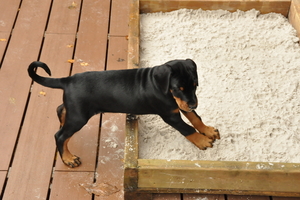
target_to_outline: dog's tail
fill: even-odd
[[[58,88],[63,89],[62,79],[60,78],[49,78],[40,76],[36,74],[35,70],[39,67],[43,68],[47,73],[47,74],[51,76],[51,72],[49,68],[45,63],[36,61],[30,64],[28,68],[28,73],[31,78],[36,82],[44,86],[52,88]]]

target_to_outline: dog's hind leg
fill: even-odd
[[[81,115],[79,115],[73,112],[68,114],[67,113],[64,123],[62,127],[55,135],[56,144],[63,163],[72,168],[75,167],[79,166],[81,163],[80,159],[78,156],[74,155],[69,151],[68,147],[68,143],[73,134],[80,130],[87,122],[89,118],[77,117]]]
[[[64,104],[60,104],[62,105],[58,106],[56,112],[57,110],[57,115],[59,119],[60,123],[60,127],[62,127],[64,125],[66,116],[66,110],[64,106]]]

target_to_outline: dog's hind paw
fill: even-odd
[[[74,168],[80,166],[81,164],[80,158],[77,156],[73,155],[72,158],[63,159],[64,164],[72,168]]]

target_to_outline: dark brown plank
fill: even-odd
[[[12,0],[8,1],[2,0],[0,2],[0,8],[2,8],[0,14],[0,32],[11,32],[12,28],[16,18],[20,3],[21,0]]]
[[[110,36],[126,36],[128,35],[129,27],[128,22],[129,24],[129,13],[131,0],[113,0],[112,3],[111,13],[110,30],[109,32]]]
[[[49,183],[51,178],[54,159],[56,148],[53,135],[59,129],[59,124],[55,111],[61,100],[62,91],[44,87],[35,83],[32,88],[30,100],[16,151],[5,192],[4,199],[33,199],[37,197],[42,199],[47,197]],[[41,57],[41,60],[48,64],[54,77],[66,76],[69,72],[70,68],[70,64],[65,61],[73,53],[72,49],[67,47],[67,44],[74,42],[75,38],[74,35],[46,35]],[[38,70],[39,75],[46,76],[45,72],[42,70]],[[18,192],[15,192],[17,187]]]
[[[80,25],[77,38],[78,40],[76,46],[75,62],[73,66],[73,74],[84,71],[100,70],[104,70],[106,61],[107,39],[109,18],[110,0],[83,0],[81,19],[80,17]]]
[[[7,170],[9,165],[20,126],[24,111],[31,81],[27,74],[27,68],[29,63],[38,58],[39,53],[44,33],[44,28],[47,20],[50,3],[50,0],[38,1],[40,0],[24,0],[15,27],[4,61],[3,61],[0,73],[0,83],[1,87],[0,92],[0,125],[1,129],[0,152],[3,152],[0,164],[0,170]]]
[[[227,200],[270,200],[270,197],[266,196],[237,196],[229,195],[228,197],[227,195]]]
[[[0,171],[0,193],[2,191],[4,184],[7,174],[7,171]]]
[[[225,196],[223,195],[214,195],[198,194],[183,194],[183,200],[199,200],[197,199],[201,200],[199,199],[204,200],[225,200]]]
[[[120,191],[111,195],[103,197],[94,198],[100,200],[116,200],[114,199],[122,200],[124,194],[122,189],[123,187],[123,172],[124,174],[123,165],[124,150],[125,134],[125,114],[119,114],[105,113],[103,116],[101,128],[101,137],[99,153],[98,161],[97,174],[97,184],[108,183],[118,188]]]
[[[10,32],[0,32],[0,59],[1,61],[4,55],[5,50],[7,47],[10,34]],[[1,65],[0,67],[1,69]]]
[[[81,4],[80,6],[81,1],[67,0],[63,0],[65,1],[53,1],[53,4],[51,12],[50,19],[47,29],[47,33],[58,33],[71,34],[75,34],[77,30],[77,27],[80,9]]]
[[[94,175],[92,172],[55,172],[54,174],[52,188],[51,186],[51,191],[50,200],[67,200],[71,199],[78,200],[90,200],[92,199],[92,195],[88,193],[82,185],[89,185],[93,183],[93,179]]]
[[[110,37],[109,41],[108,54],[108,63],[107,70],[114,70],[123,69],[127,69],[127,60],[128,44],[128,40],[125,38],[127,37]]]
[[[153,194],[152,198],[154,199],[152,200],[181,200],[181,194]]]
[[[95,70],[105,70],[105,65],[108,27],[110,2],[109,0],[85,0],[82,5],[82,9],[80,25],[78,34],[73,67],[72,74]],[[77,168],[69,168],[63,164],[59,158],[56,166],[56,170],[83,171],[94,171],[95,169],[96,161],[98,136],[99,130],[100,116],[98,115],[90,119],[86,126],[72,137],[69,143],[69,148],[72,153],[80,157],[82,162],[81,166]]]
[[[272,200],[299,200],[300,198],[298,197],[272,197]]]
[[[119,114],[105,113],[102,118],[100,147],[99,152],[97,173],[98,175],[97,179],[97,183],[101,183],[106,182],[119,188],[120,192],[111,195],[106,197],[97,198],[110,200],[119,199],[123,199],[123,172],[124,174],[123,165],[124,152],[125,134],[125,122],[126,114]],[[107,70],[127,69],[127,47],[128,43],[125,37],[110,37],[108,51],[108,55]]]

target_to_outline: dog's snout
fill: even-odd
[[[189,108],[193,110],[197,108],[197,103],[195,104],[191,104],[193,105],[189,104]]]

